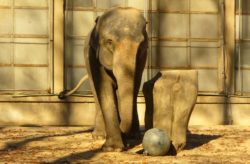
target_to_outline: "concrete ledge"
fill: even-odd
[[[225,110],[225,105],[223,104],[196,104],[191,116],[189,123],[189,125],[221,125],[225,124],[226,119]]]
[[[48,103],[69,103],[67,102],[74,103],[76,102],[81,103],[94,103],[94,99],[92,95],[80,96],[71,96],[64,100],[60,100],[57,96],[50,95],[52,96],[47,95],[41,96],[27,96],[26,98],[24,94],[23,97],[14,97],[11,95],[0,95],[0,102],[19,102],[28,103],[32,102],[41,103],[45,102]],[[201,95],[197,97],[197,104],[216,104],[220,103],[221,104],[226,102],[224,101],[226,101],[224,96],[209,96]],[[231,98],[230,100],[232,99],[232,103],[234,103],[237,101],[244,102],[248,102],[250,105],[250,98],[244,98],[244,100],[242,100],[242,98],[239,100],[235,100],[236,98]],[[145,103],[145,100],[143,96],[141,94],[139,97],[138,95],[137,102],[140,103]]]
[[[95,107],[93,103],[66,103],[68,104],[62,103],[0,103],[0,125],[57,125],[93,125],[95,116]]]
[[[59,125],[94,125],[95,113],[95,105],[92,103],[0,103],[0,125]],[[225,124],[226,113],[224,104],[196,104],[190,119],[189,125],[221,125]],[[232,104],[231,107],[233,124],[238,125],[250,125],[250,109],[248,104]],[[139,119],[141,125],[144,125],[145,107],[145,103],[138,103],[138,107]]]
[[[22,98],[14,99],[5,95],[5,99],[0,95],[0,125],[69,125],[94,125],[95,113],[95,106],[93,102],[92,103],[93,97],[72,97],[69,99],[64,101],[58,100],[56,96],[52,97],[46,97]],[[250,125],[250,103],[249,98],[235,98],[229,99],[228,103],[225,107],[224,98],[219,96],[199,96],[200,100],[198,100],[196,104],[190,119],[189,125],[220,125],[225,124],[226,120],[230,116],[232,120],[232,124],[237,125]],[[138,103],[138,107],[140,124],[144,126],[145,103],[144,105],[143,97],[139,97],[140,101]]]
[[[237,125],[250,125],[250,104],[231,104],[230,109],[231,107],[232,123],[232,124]]]

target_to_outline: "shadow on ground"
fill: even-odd
[[[54,134],[42,136],[38,136],[32,137],[27,138],[20,141],[14,141],[7,143],[5,147],[2,149],[0,151],[11,151],[19,148],[24,146],[29,143],[35,141],[39,141],[45,139],[55,137],[59,137],[68,136],[84,133],[89,133],[93,131],[93,129],[86,129],[88,130],[83,130],[79,131],[71,132],[60,134]]]
[[[221,135],[214,135],[198,134],[193,134],[188,131],[186,140],[187,138],[186,146],[185,144],[184,150],[189,150],[200,147],[201,146],[208,143],[213,140],[215,140],[223,136]],[[173,156],[177,155],[177,152],[176,152],[174,147],[171,143],[169,151],[166,155]],[[144,152],[144,150],[142,149],[136,152],[138,154],[143,154]]]
[[[96,150],[91,150],[83,152],[72,154],[71,154],[67,156],[62,157],[54,161],[47,163],[48,164],[67,164],[72,162],[70,161],[84,160],[88,160],[92,158],[97,154],[103,151],[100,150],[102,149],[94,149]]]
[[[221,135],[214,135],[198,134],[193,134],[189,132],[187,135],[187,141],[186,145],[184,149],[186,150],[190,150],[201,146],[208,143],[213,140],[215,140],[223,136]]]

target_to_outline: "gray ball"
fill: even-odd
[[[153,156],[157,156],[166,155],[169,150],[171,142],[170,139],[169,135],[164,131],[160,129],[154,128],[147,131],[146,132],[143,138],[142,144],[144,151],[145,154],[148,154]]]

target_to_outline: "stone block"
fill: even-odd
[[[144,82],[143,91],[145,98],[146,103],[145,124],[145,129],[156,128],[164,130],[168,133],[171,138],[173,148],[175,152],[182,150],[186,143],[186,136],[188,124],[191,114],[196,102],[198,89],[198,75],[197,71],[193,70],[170,70],[168,71],[162,71],[157,74],[153,79],[145,83]]]

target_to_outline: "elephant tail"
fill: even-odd
[[[71,90],[67,92],[65,91],[60,92],[58,96],[59,99],[65,99],[66,97],[71,95],[78,90],[85,80],[86,81],[88,79],[88,75],[84,75],[86,76],[83,76],[75,87]]]

